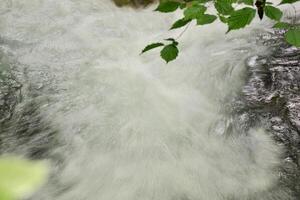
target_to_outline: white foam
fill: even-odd
[[[20,63],[26,66],[32,81],[43,79],[37,75],[41,68],[54,79],[49,87],[55,88],[56,93],[52,94],[47,93],[41,94],[48,100],[43,109],[44,118],[58,131],[59,139],[65,146],[52,150],[62,156],[66,166],[60,171],[55,171],[59,184],[50,184],[37,195],[36,199],[74,200],[164,200],[183,199],[220,200],[231,197],[242,199],[253,193],[266,190],[276,183],[273,169],[277,166],[279,150],[262,130],[253,130],[246,136],[226,140],[209,133],[213,124],[221,117],[222,100],[241,86],[244,69],[244,61],[249,56],[264,50],[255,43],[253,36],[256,29],[251,28],[225,35],[226,27],[218,23],[211,26],[197,28],[193,25],[180,39],[181,54],[177,60],[167,65],[158,57],[159,52],[155,51],[139,56],[140,51],[146,44],[171,36],[175,37],[180,34],[180,30],[171,32],[166,31],[172,22],[179,18],[180,14],[160,14],[152,12],[153,8],[138,11],[128,8],[118,9],[108,0],[62,0],[58,1],[46,0],[8,0],[0,6],[0,11],[7,13],[0,18],[1,33],[4,38],[19,42],[20,47],[10,49]],[[60,194],[56,195],[60,189],[66,187],[70,187]]]

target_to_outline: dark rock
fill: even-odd
[[[11,118],[14,109],[18,102],[19,102],[21,98],[20,91],[21,93],[22,84],[18,81],[16,75],[15,77],[15,72],[13,72],[14,68],[0,52],[0,114],[1,112],[0,119],[0,123]]]
[[[239,111],[244,109],[246,114],[252,113],[253,117],[249,118],[247,122],[242,122],[254,126],[259,125],[265,127],[279,145],[283,146],[285,151],[282,160],[282,165],[279,173],[281,182],[279,187],[284,188],[291,193],[292,199],[300,199],[300,147],[300,49],[295,47],[288,46],[283,39],[284,30],[278,32],[271,33],[267,36],[265,35],[259,40],[263,39],[265,44],[269,46],[273,49],[271,55],[255,56],[247,60],[248,72],[248,78],[243,89],[240,99],[236,100],[234,104],[238,104],[240,108],[235,110],[237,116],[245,115]],[[234,123],[239,123],[235,119]]]

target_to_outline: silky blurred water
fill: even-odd
[[[119,8],[107,0],[62,0],[58,1],[46,0],[3,0],[0,4],[0,23],[1,51],[8,55],[17,65],[24,83],[22,93],[26,97],[15,110],[22,113],[25,105],[32,104],[36,111],[30,113],[28,118],[29,126],[47,126],[47,129],[37,129],[38,134],[24,137],[32,137],[27,145],[34,146],[41,138],[46,141],[55,140],[57,145],[51,145],[49,152],[44,158],[49,161],[52,172],[49,182],[31,199],[56,200],[200,200],[248,199],[255,194],[265,192],[277,184],[276,168],[279,162],[280,150],[266,133],[258,127],[248,132],[232,133],[232,137],[226,139],[221,133],[225,127],[216,128],[215,124],[226,115],[224,102],[234,97],[241,89],[245,75],[245,60],[250,56],[266,52],[266,48],[257,43],[256,34],[266,31],[258,24],[244,30],[225,35],[226,27],[218,22],[211,26],[197,28],[192,24],[185,34],[179,38],[181,53],[177,60],[167,65],[159,58],[159,51],[155,50],[144,55],[139,55],[142,48],[149,43],[173,36],[178,37],[182,30],[174,31],[167,31],[169,26],[180,17],[180,13],[170,14],[161,14],[153,12],[153,6],[146,9]],[[13,150],[21,154],[26,151],[27,146],[20,145]],[[37,115],[39,120],[32,121]]]

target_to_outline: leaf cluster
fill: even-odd
[[[162,47],[163,47],[161,51],[160,52],[161,57],[168,63],[169,62],[175,59],[178,55],[179,49],[178,51],[177,45],[178,47],[178,43],[175,39],[171,38],[166,39],[164,40],[169,42],[168,44],[160,43],[162,42],[154,43],[150,44],[145,47],[142,51],[142,53],[144,53],[155,48]]]
[[[290,24],[282,22],[281,20],[283,13],[280,9],[271,2],[267,2],[267,0],[195,0],[162,0],[154,11],[165,13],[174,12],[178,10],[182,10],[183,16],[171,25],[170,30],[174,29],[178,29],[186,26],[194,20],[198,26],[202,26],[213,23],[218,19],[223,23],[227,25],[228,27],[227,33],[233,30],[244,28],[252,22],[256,15],[262,20],[264,16],[276,22],[274,28],[283,28],[287,29],[285,36],[286,41],[292,45],[296,46],[300,46],[300,29]],[[177,49],[178,42],[173,39],[173,43],[166,45],[162,43],[153,43],[145,47],[145,49],[141,52],[144,53],[155,48],[164,46],[161,52],[161,57],[167,62],[174,60],[178,54],[178,47]],[[300,0],[282,0],[280,4],[289,4],[294,3]],[[207,13],[208,6],[213,6],[216,14]],[[239,7],[239,10],[234,8]]]

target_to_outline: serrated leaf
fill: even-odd
[[[177,20],[172,26],[170,29],[175,29],[180,28],[184,26],[190,22],[191,20],[192,19],[188,19],[188,20],[184,18]]]
[[[33,161],[29,161],[16,158],[6,157],[0,159],[0,200],[13,200],[18,199],[22,197],[30,195],[35,190],[44,182],[47,175],[47,168],[45,164],[40,162]]]
[[[242,28],[251,23],[251,22],[255,16],[256,12],[256,10],[248,7],[242,9],[234,11],[230,16],[227,21],[228,27],[229,28],[227,32],[228,33],[229,31]]]
[[[265,6],[264,11],[265,9],[265,15],[271,19],[274,20],[279,21],[281,18],[283,14],[281,10],[275,7],[271,6]]]
[[[186,20],[195,19],[201,16],[202,15],[203,15],[207,8],[205,6],[196,4],[197,5],[194,5],[185,9],[184,14]]]
[[[218,18],[214,15],[206,14],[202,15],[201,17],[197,18],[197,25],[203,25],[212,23]]]
[[[162,49],[160,56],[161,54],[161,56],[167,63],[175,59],[176,59],[177,55],[178,57],[178,52],[179,52],[177,47],[175,45],[171,44],[166,46]]]
[[[297,47],[300,47],[300,29],[292,29],[288,30],[285,34],[285,38],[288,43]]]
[[[300,0],[282,0],[280,4],[289,4],[294,3],[300,1]]]
[[[282,29],[286,29],[291,27],[291,24],[283,22],[278,22],[272,27],[275,28]]]
[[[234,10],[233,6],[232,8],[232,4],[231,0],[216,0],[214,5],[215,5],[216,10],[221,14],[224,15],[230,15]]]
[[[142,51],[141,53],[144,53],[155,48],[162,46],[164,46],[164,44],[162,43],[154,43],[147,45]]]
[[[180,7],[181,3],[174,1],[161,1],[159,5],[155,10],[156,11],[167,13],[168,12],[172,12],[176,10]]]

